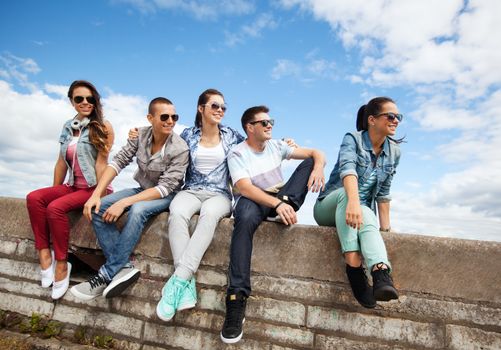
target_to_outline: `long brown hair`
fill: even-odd
[[[96,102],[93,106],[92,112],[89,116],[90,122],[88,126],[89,128],[89,138],[90,142],[94,145],[99,152],[109,152],[109,148],[106,142],[108,138],[108,131],[104,123],[104,120],[100,98],[100,95],[97,90],[93,84],[87,81],[83,80],[75,80],[70,86],[68,92],[68,97],[72,102],[74,90],[78,87],[83,87],[88,88],[91,92]]]
[[[218,95],[222,97],[224,100],[224,98],[223,94],[219,91],[215,89],[207,89],[199,96],[197,104],[197,110],[194,125],[200,128],[202,127],[202,116],[198,109],[199,106],[205,105],[212,95]]]

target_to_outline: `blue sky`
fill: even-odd
[[[0,108],[4,134],[0,142],[0,196],[24,197],[29,190],[52,184],[52,171],[58,148],[57,139],[62,123],[74,114],[65,96],[68,85],[75,79],[91,80],[102,93],[106,116],[114,126],[116,134],[115,152],[124,142],[127,130],[132,126],[144,125],[147,102],[157,96],[165,96],[173,100],[181,117],[178,129],[193,123],[197,97],[205,88],[214,87],[223,92],[229,107],[225,123],[240,130],[240,116],[247,107],[266,103],[276,121],[274,137],[292,136],[300,145],[322,149],[328,158],[327,177],[335,163],[340,142],[345,132],[353,130],[357,108],[374,96],[387,95],[394,98],[405,118],[397,133],[408,141],[402,145],[403,156],[393,183],[392,226],[398,232],[501,241],[501,156],[501,90],[501,30],[496,22],[501,15],[501,4],[497,1],[404,1],[278,0],[274,1],[228,0],[221,1],[187,0],[44,1],[21,1],[0,3]],[[313,223],[311,211],[316,196],[310,195],[300,213],[301,223]],[[131,185],[130,170],[116,180],[115,189]],[[294,163],[284,165],[284,172],[290,173]]]

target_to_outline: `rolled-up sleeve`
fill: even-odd
[[[188,165],[189,157],[189,151],[187,146],[185,145],[180,152],[176,153],[172,158],[165,170],[159,178],[158,183],[155,187],[160,193],[162,198],[166,197],[171,193],[179,190],[183,183],[184,176]]]
[[[339,162],[340,176],[341,180],[345,177],[349,175],[353,175],[358,177],[356,169],[357,155],[357,145],[355,139],[352,135],[348,133],[344,137],[342,143],[340,147],[339,156]]]
[[[112,160],[108,165],[116,171],[117,175],[127,166],[132,162],[133,158],[136,154],[138,147],[138,143],[139,138],[130,139],[129,137],[126,145],[124,145],[120,151],[114,156]]]

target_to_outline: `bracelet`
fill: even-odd
[[[275,212],[277,208],[278,209],[279,206],[285,203],[282,201],[280,201],[274,208]]]
[[[380,229],[381,232],[390,232],[391,231],[391,227],[389,227],[385,229],[381,228]]]

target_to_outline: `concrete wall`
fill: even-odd
[[[224,299],[232,219],[222,220],[197,274],[198,305],[195,309],[181,312],[169,323],[162,322],[154,315],[161,288],[173,269],[166,227],[167,213],[160,214],[146,229],[135,251],[137,266],[143,272],[140,280],[125,296],[109,300],[99,298],[88,303],[81,302],[68,293],[59,302],[51,302],[49,291],[39,288],[37,258],[24,200],[0,197],[0,308],[29,315],[33,312],[48,314],[54,319],[73,325],[84,325],[104,331],[123,341],[131,349],[216,349],[227,348],[250,349],[425,349],[501,349],[501,243],[397,234],[383,234],[394,269],[394,279],[401,296],[399,300],[380,304],[375,310],[363,309],[352,297],[344,272],[344,266],[335,229],[300,225],[288,228],[278,224],[264,222],[255,234],[252,267],[253,296],[248,301],[243,341],[234,346],[224,346],[218,338],[224,317]],[[72,218],[71,249],[82,257],[98,248],[90,225],[76,213]]]

